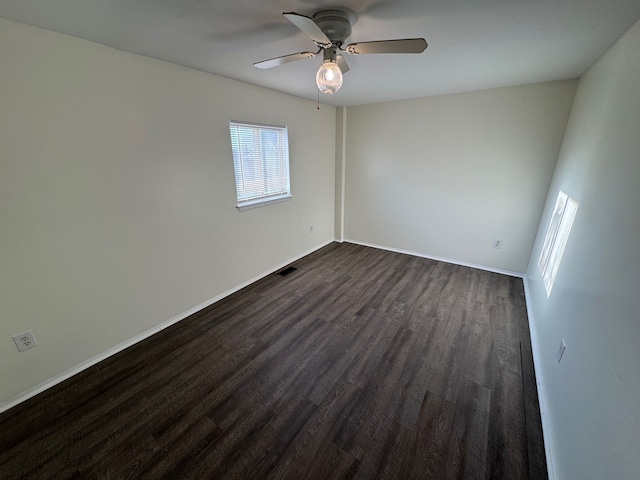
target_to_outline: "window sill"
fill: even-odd
[[[266,199],[261,199],[248,202],[237,205],[237,209],[242,212],[243,211],[265,206],[271,204],[278,203],[289,200],[293,196],[290,194],[286,194],[275,197],[271,197]]]

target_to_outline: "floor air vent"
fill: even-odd
[[[298,269],[294,267],[287,267],[277,273],[278,275],[283,277],[288,275],[296,271]]]

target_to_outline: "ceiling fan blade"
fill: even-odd
[[[343,75],[347,73],[350,70],[343,56],[339,54],[339,55],[336,56],[336,62],[340,70]]]
[[[314,57],[316,53],[310,52],[301,52],[278,57],[271,59],[258,62],[254,63],[254,67],[262,69],[268,69],[285,64],[291,62],[295,61]]]
[[[346,51],[350,54],[354,55],[359,54],[399,53],[422,53],[427,47],[427,43],[425,39],[421,38],[415,38],[413,39],[404,39],[366,42],[352,43],[346,47]]]
[[[312,39],[317,46],[323,48],[328,48],[333,45],[327,36],[323,32],[313,20],[312,18],[292,12],[286,12],[282,14],[286,18],[308,36]]]

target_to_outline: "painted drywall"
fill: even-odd
[[[345,219],[345,236],[350,240],[483,266],[495,269],[523,273],[527,265],[578,81],[563,81],[348,108]],[[492,248],[494,238],[504,241],[501,250]]]
[[[640,23],[636,23],[580,80],[572,112],[527,272],[532,327],[538,339],[538,364],[544,389],[548,419],[547,424],[558,479],[637,479],[640,471],[640,308],[638,301],[640,287],[640,94]],[[551,295],[547,297],[537,264],[553,207],[559,190],[564,191],[580,204]],[[556,350],[564,337],[567,346],[561,362],[556,362]]]
[[[315,103],[17,23],[0,20],[0,276],[0,403],[74,367],[294,257],[334,239],[335,107],[324,106],[317,111]],[[243,212],[235,209],[235,188],[228,124],[231,119],[289,126],[292,200]],[[32,328],[40,346],[19,354],[10,336]]]
[[[335,157],[335,191],[334,232],[335,241],[343,242],[344,238],[344,204],[345,182],[346,150],[347,107],[340,107],[336,109],[336,131],[335,144],[336,148]]]

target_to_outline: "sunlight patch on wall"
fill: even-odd
[[[539,259],[538,264],[545,286],[548,298],[550,295],[568,239],[579,204],[565,193],[560,191],[557,198],[556,203],[547,232],[543,248]]]

